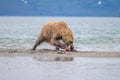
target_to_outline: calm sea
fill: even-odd
[[[74,45],[77,50],[82,51],[120,51],[120,18],[118,17],[113,18],[113,17],[75,17],[0,17],[0,48],[4,48],[17,49],[21,48],[22,49],[26,48],[27,49],[31,49],[40,31],[44,24],[45,24],[52,21],[62,21],[66,22],[73,32],[75,37]],[[46,43],[43,43],[42,45],[37,48],[37,49],[41,49],[46,48],[54,49],[54,47]]]

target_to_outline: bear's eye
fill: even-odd
[[[69,43],[74,43],[71,41],[69,41]]]
[[[56,40],[58,40],[62,39],[62,36],[57,36]]]

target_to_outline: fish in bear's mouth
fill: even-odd
[[[63,50],[70,52],[68,51],[73,51],[74,49],[73,43],[64,44],[66,43],[62,42],[64,41],[60,39],[59,42],[60,45],[61,43],[62,47],[60,48],[65,49]]]

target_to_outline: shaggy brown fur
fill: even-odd
[[[57,49],[58,47],[61,48],[64,46],[62,45],[60,46],[57,41],[59,40],[63,40],[63,41],[67,46],[69,43],[73,43],[74,38],[73,35],[72,31],[68,28],[65,22],[49,22],[48,24],[44,25],[44,27],[42,29],[40,34],[39,35],[37,40],[36,41],[34,46],[32,50],[35,50],[37,46],[43,42],[44,41],[45,41],[49,43],[54,46],[56,46]]]

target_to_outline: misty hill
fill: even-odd
[[[120,0],[103,0],[105,1],[99,0],[101,1],[93,0],[0,0],[0,16],[120,16]]]

